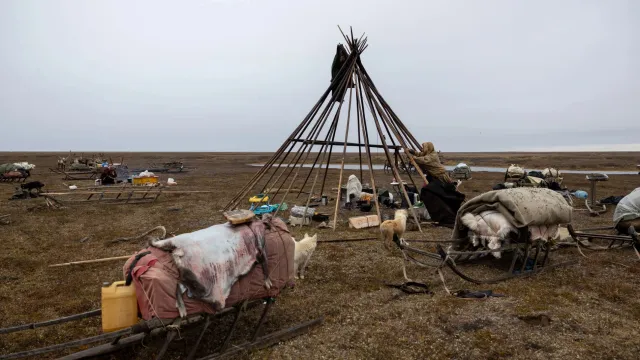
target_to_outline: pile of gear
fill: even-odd
[[[497,190],[520,187],[528,187],[547,188],[558,191],[564,189],[562,186],[563,178],[559,170],[550,167],[546,168],[542,171],[533,170],[528,172],[522,167],[516,164],[511,164],[507,169],[505,173],[504,182],[493,187],[493,190]]]
[[[30,173],[36,166],[27,162],[20,162],[18,163],[10,163],[0,164],[0,179],[4,181],[11,181],[15,179],[24,179],[28,178],[31,174]]]
[[[449,175],[454,179],[467,180],[471,179],[471,168],[465,163],[459,163],[450,173]]]

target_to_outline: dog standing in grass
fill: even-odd
[[[295,278],[304,279],[304,272],[307,265],[317,245],[317,234],[310,236],[306,232],[303,239],[295,242],[294,268]]]
[[[408,211],[405,209],[395,211],[394,220],[387,220],[383,222],[380,226],[380,232],[381,230],[384,245],[387,250],[391,251],[392,243],[394,239],[394,234],[398,239],[402,239],[405,231],[406,231],[406,224],[408,215]]]

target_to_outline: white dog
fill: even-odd
[[[304,272],[307,265],[316,247],[317,243],[317,234],[310,237],[306,232],[303,239],[295,242],[294,269],[296,279],[304,279]]]

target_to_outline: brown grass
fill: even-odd
[[[319,244],[310,263],[306,278],[280,296],[266,324],[267,330],[277,330],[324,314],[326,323],[309,334],[247,356],[252,359],[342,358],[346,359],[431,358],[481,359],[492,358],[598,358],[635,359],[640,349],[637,327],[640,316],[640,302],[637,297],[639,264],[631,250],[587,254],[590,258],[577,265],[552,271],[527,279],[517,279],[491,286],[475,286],[445,272],[450,289],[491,289],[508,297],[476,301],[463,300],[446,296],[436,274],[413,266],[409,267],[409,276],[432,284],[436,295],[404,295],[384,286],[383,281],[402,282],[400,253],[388,254],[379,241]],[[125,243],[107,246],[106,241],[120,237],[134,235],[157,225],[165,225],[169,231],[186,232],[223,222],[221,209],[239,186],[243,185],[257,170],[242,164],[265,161],[269,154],[233,154],[188,153],[184,154],[124,154],[128,164],[135,165],[169,158],[182,159],[197,170],[174,176],[183,190],[210,189],[216,193],[191,195],[162,195],[155,204],[135,205],[81,205],[55,210],[42,207],[43,200],[7,201],[13,191],[10,184],[0,184],[0,214],[11,214],[12,224],[0,226],[3,248],[0,257],[0,327],[44,320],[100,308],[100,283],[122,279],[122,262],[97,264],[66,268],[48,268],[47,264],[130,254],[140,249],[143,244]],[[581,167],[626,169],[637,161],[638,154],[586,154],[570,159],[551,154],[444,154],[449,162],[464,161],[473,165],[502,166],[514,161],[531,168],[547,166],[546,159],[562,168]],[[99,319],[88,319],[73,323],[0,336],[0,353],[5,354],[98,334],[100,327]],[[0,154],[0,162],[27,160],[37,165],[33,178],[45,182],[48,190],[63,189],[62,180],[45,169],[56,164],[54,154]],[[599,184],[599,197],[626,194],[639,185],[637,176],[612,176],[609,182]],[[378,229],[351,230],[346,227],[347,216],[359,214],[355,212],[340,215],[339,231],[319,230],[319,240],[378,235]],[[464,183],[461,189],[469,198],[488,190],[501,179],[502,174],[474,173],[474,179]],[[158,347],[151,343],[118,353],[110,358],[152,359]],[[574,212],[576,227],[610,225],[612,210],[601,217],[591,218],[581,211]],[[451,234],[449,229],[427,227],[424,234],[407,232],[408,239],[445,239]],[[185,331],[183,341],[176,342],[170,349],[171,359],[183,356],[184,347],[193,343],[194,336]],[[565,182],[572,189],[589,189],[583,175],[565,175]],[[527,323],[518,317],[543,314],[553,319],[548,326]],[[575,249],[561,249],[551,254],[553,262],[579,257]],[[465,269],[480,276],[492,271],[491,267],[477,265]],[[248,334],[249,321],[258,318],[255,310],[240,327],[237,334]],[[337,187],[337,171],[329,172],[329,188]],[[201,349],[200,356],[213,351],[217,342],[213,341]],[[295,228],[293,232],[296,237],[316,230]],[[211,331],[211,339],[220,339],[221,325]],[[383,186],[389,176],[380,175],[377,186]],[[290,196],[288,204],[301,203],[302,197],[296,202]],[[66,182],[88,185],[86,181]]]

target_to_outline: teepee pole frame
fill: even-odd
[[[346,61],[337,74],[335,78],[305,118],[289,136],[277,151],[271,158],[262,168],[242,189],[227,205],[224,210],[228,210],[237,207],[239,203],[260,180],[270,169],[291,142],[295,140],[298,136],[303,134],[317,113],[318,109],[323,105],[332,89],[336,86],[341,78],[348,69]],[[318,126],[320,122],[315,122],[314,127]],[[294,147],[292,147],[287,154],[288,155]]]
[[[309,149],[306,153],[305,159],[301,162],[299,167],[296,168],[296,172],[291,181],[289,186],[284,194],[280,203],[284,203],[285,200],[299,174],[300,169],[303,167],[321,131],[318,131],[313,140]],[[344,76],[344,73],[341,81],[342,81],[333,93],[329,107],[331,110],[336,102],[334,98],[335,94],[340,94],[344,95],[343,91],[345,90],[350,76]],[[351,54],[348,61],[344,62],[349,64],[347,74],[351,74],[356,64],[357,54]],[[274,216],[279,212],[279,208],[274,212]],[[326,115],[323,121],[323,126],[327,119]],[[338,78],[336,75],[336,81]],[[344,67],[346,64],[342,66]],[[337,118],[333,120],[337,120]],[[276,197],[274,194],[274,198]]]
[[[339,29],[346,42],[345,47],[347,58],[323,94],[303,120],[265,164],[233,198],[224,209],[236,208],[253,188],[263,189],[259,192],[268,195],[271,203],[284,203],[290,193],[297,192],[296,199],[303,193],[307,194],[305,209],[309,208],[315,189],[319,187],[321,196],[324,193],[335,146],[342,146],[342,156],[338,179],[338,186],[333,218],[333,229],[336,229],[345,165],[347,158],[347,147],[354,146],[358,147],[358,157],[360,180],[364,177],[364,162],[368,166],[370,181],[374,193],[373,198],[378,216],[382,221],[373,164],[372,149],[383,149],[385,158],[390,165],[394,177],[399,182],[402,196],[409,206],[413,219],[422,233],[421,227],[400,174],[400,167],[407,170],[409,163],[413,165],[423,181],[427,183],[426,177],[411,155],[408,160],[398,154],[401,149],[405,154],[412,150],[420,149],[421,145],[404,124],[382,96],[362,64],[360,56],[368,46],[365,34],[355,39],[352,29],[349,36]],[[336,139],[347,89],[349,90],[344,141],[339,143]],[[376,135],[380,139],[378,144],[371,144],[372,136],[365,111],[369,111]],[[357,132],[357,143],[349,142],[349,133],[354,121]],[[407,172],[409,182],[418,188],[413,176]],[[355,119],[351,122],[351,107],[355,107]],[[310,156],[317,146],[320,150],[314,154],[312,164]],[[302,176],[301,169],[309,167],[309,172]],[[294,185],[302,184],[299,189],[292,190]],[[273,215],[278,214],[278,208]],[[307,186],[311,186],[307,193]]]

